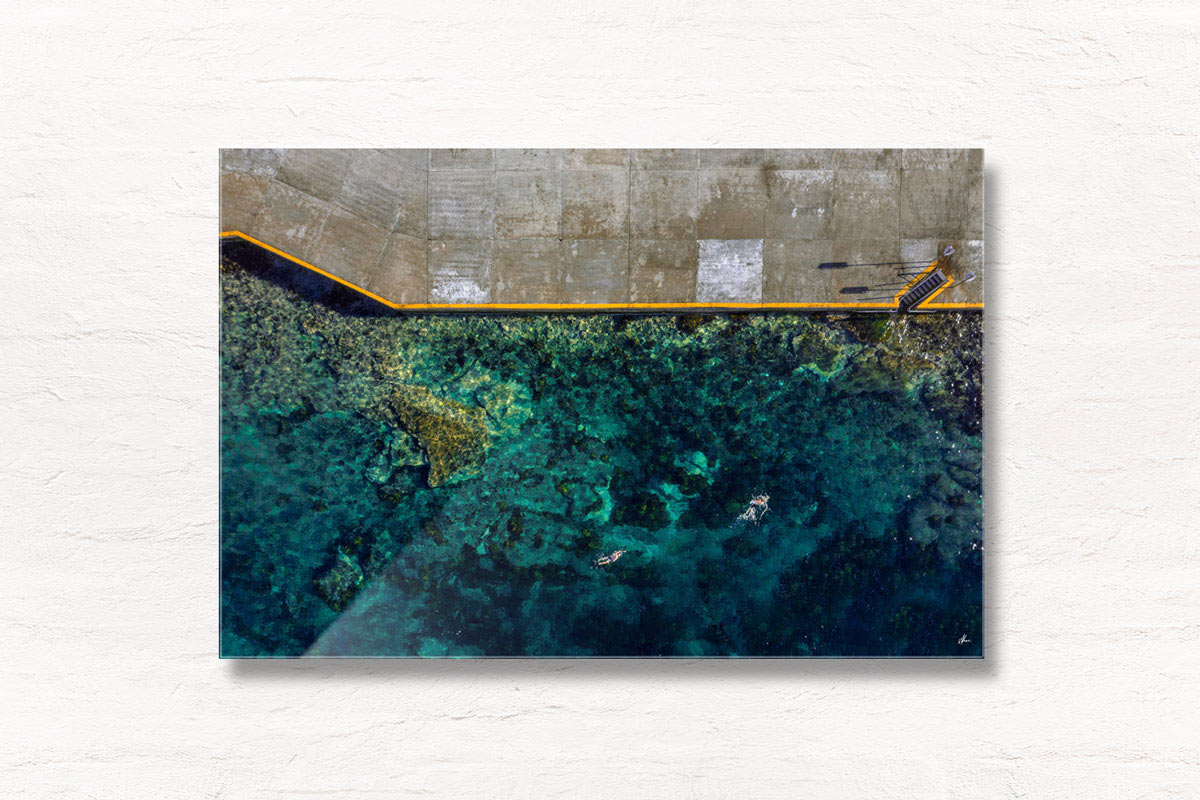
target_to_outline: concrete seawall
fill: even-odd
[[[398,307],[420,309],[691,307],[834,308],[888,310],[899,291],[935,259],[951,281],[923,310],[983,307],[983,159],[981,150],[620,149],[604,150],[404,150],[222,150],[221,155],[221,235],[245,238]]]

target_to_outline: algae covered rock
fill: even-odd
[[[333,610],[341,612],[351,603],[364,581],[364,574],[359,564],[344,552],[339,551],[333,565],[314,581],[318,593]]]
[[[426,461],[413,437],[401,431],[397,431],[388,445],[388,449],[392,466],[397,467],[412,467],[424,465]]]
[[[523,425],[532,417],[532,397],[529,388],[513,381],[495,383],[477,395],[486,407],[492,433],[497,436],[515,436]]]
[[[806,324],[799,325],[796,333],[788,335],[789,345],[799,363],[809,365],[822,374],[830,373],[837,365],[842,344],[837,341],[836,330],[830,327]]]
[[[643,492],[635,495],[626,502],[617,506],[613,515],[613,523],[621,525],[629,525],[643,528],[649,531],[657,531],[667,526],[671,521],[667,504],[660,495],[647,492]]]
[[[430,487],[438,487],[460,472],[476,471],[490,443],[484,411],[480,409],[437,397],[426,386],[406,385],[397,388],[388,400],[388,407],[396,423],[416,439],[425,453],[430,465],[428,480]]]
[[[392,465],[388,459],[387,453],[380,453],[364,471],[364,477],[370,482],[374,484],[382,484],[387,482],[390,478],[392,474]]]
[[[475,370],[460,377],[451,389],[458,397],[482,407],[486,416],[489,434],[497,440],[515,436],[523,425],[532,417],[532,393],[528,386],[516,381],[499,379],[497,375],[487,371]]]

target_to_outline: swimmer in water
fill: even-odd
[[[749,505],[745,511],[737,517],[737,521],[749,522],[753,522],[757,525],[765,515],[769,509],[769,495],[765,494],[761,494],[752,498]]]
[[[597,559],[593,562],[595,567],[601,567],[611,565],[621,558],[627,551],[623,549],[619,549]]]

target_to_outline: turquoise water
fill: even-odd
[[[851,317],[809,315],[657,316],[402,316],[240,243],[223,251],[221,278],[221,651],[224,656],[366,655],[703,656],[979,656],[982,641],[981,318],[975,314]],[[769,495],[769,511],[756,522],[737,519],[759,495]]]

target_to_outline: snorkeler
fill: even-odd
[[[748,522],[753,522],[757,525],[769,510],[769,495],[765,494],[761,494],[752,498],[746,510],[737,517],[737,521]]]
[[[595,560],[593,563],[595,567],[602,567],[610,565],[614,563],[622,557],[627,551],[623,549],[618,549]]]

